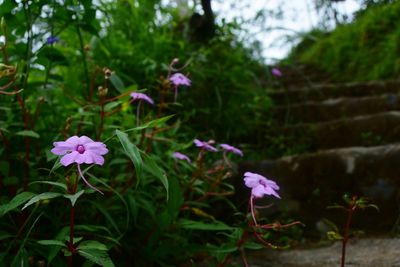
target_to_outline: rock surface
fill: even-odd
[[[337,242],[329,246],[312,249],[294,249],[286,251],[278,251],[266,250],[247,253],[247,256],[250,267],[340,267],[341,243]],[[361,267],[400,267],[400,238],[390,239],[381,238],[383,239],[361,239],[349,241],[347,248],[346,259],[346,267],[360,266]]]

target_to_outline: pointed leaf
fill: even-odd
[[[185,228],[183,229],[202,230],[212,231],[227,230],[234,230],[235,228],[229,226],[221,222],[217,221],[216,221],[209,223],[204,222],[200,221],[195,221],[187,219],[181,219],[178,223],[180,227]]]
[[[71,201],[71,205],[74,206],[76,202],[81,195],[83,195],[84,191],[85,190],[82,190],[78,192],[73,195],[69,194],[64,194],[63,196]]]
[[[110,81],[115,88],[121,93],[123,93],[125,88],[124,84],[120,78],[114,73],[112,73],[110,77]]]
[[[97,241],[93,240],[87,240],[89,241],[85,241],[81,242],[79,246],[78,245],[78,249],[91,249],[107,251],[108,249],[105,245]]]
[[[143,164],[142,159],[140,155],[139,149],[130,141],[127,134],[118,130],[116,130],[116,134],[125,152],[129,157],[133,163],[135,167],[137,177],[138,181],[139,181],[142,176],[142,172]]]
[[[30,192],[23,192],[17,195],[8,203],[0,206],[0,217],[4,216],[5,214],[23,204],[34,197],[37,194]]]
[[[24,131],[20,131],[16,133],[16,135],[25,136],[27,137],[40,138],[40,135],[37,133],[33,131],[29,130],[22,130]]]
[[[123,132],[128,132],[142,130],[147,128],[156,127],[154,126],[159,126],[170,119],[171,118],[175,116],[174,114],[172,115],[170,115],[153,120],[146,123],[137,127],[129,129]]]
[[[43,200],[50,199],[58,197],[62,195],[61,193],[50,192],[46,192],[38,195],[30,199],[30,201],[24,205],[25,206],[21,209],[23,210],[29,206],[39,201]]]
[[[153,175],[159,179],[163,185],[166,191],[166,198],[168,202],[169,196],[169,183],[166,174],[157,164],[153,158],[145,154],[144,155],[145,161],[144,168],[145,170]]]
[[[94,249],[90,249],[84,248],[78,250],[78,254],[87,259],[91,261],[104,267],[113,267],[116,265],[114,265],[106,251]]]
[[[63,242],[59,240],[41,240],[37,242],[42,245],[58,246],[65,247],[66,247],[66,244]]]
[[[42,184],[46,184],[56,186],[61,188],[65,191],[68,191],[66,184],[57,182],[47,181],[35,181],[28,184],[30,185],[39,183]]]

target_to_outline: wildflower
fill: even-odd
[[[213,152],[217,152],[217,149],[211,145],[214,142],[212,141],[206,142],[198,140],[197,138],[196,140],[195,138],[194,143],[196,146],[197,147],[203,149],[201,150],[205,150]]]
[[[172,85],[179,86],[183,85],[186,86],[191,86],[191,80],[186,77],[186,76],[181,73],[175,73],[168,79],[174,84]]]
[[[251,194],[253,199],[254,198],[260,198],[264,196],[265,195],[272,195],[278,198],[280,198],[280,197],[275,190],[279,190],[279,187],[274,181],[270,180],[263,176],[255,173],[247,172],[244,175],[244,181],[246,186],[252,189]]]
[[[136,92],[132,92],[130,95],[132,98],[131,102],[133,102],[138,99],[139,103],[137,107],[136,117],[137,119],[137,125],[139,125],[139,121],[140,109],[141,103],[144,101],[152,105],[154,105],[154,101],[150,97],[145,94]]]
[[[281,69],[276,68],[272,68],[271,72],[273,76],[278,77],[282,77],[283,75],[281,71],[279,70]]]
[[[133,92],[129,95],[132,97],[132,102],[136,100],[142,101],[141,100],[145,101],[150,104],[153,105],[154,105],[154,101],[149,97],[145,94],[141,93]]]
[[[50,150],[53,154],[63,156],[60,161],[63,166],[67,166],[74,163],[77,163],[77,168],[80,176],[89,187],[101,193],[103,193],[100,190],[90,184],[84,177],[80,168],[80,164],[91,164],[104,165],[104,160],[103,155],[107,154],[108,150],[105,144],[101,142],[96,142],[86,136],[72,136],[65,141],[53,142],[54,148]]]
[[[178,91],[178,87],[183,85],[184,86],[191,86],[191,80],[186,77],[186,76],[181,73],[174,73],[169,79],[170,81],[174,86],[175,93],[174,100],[176,102]]]
[[[239,149],[227,144],[220,144],[220,147],[226,152],[230,152],[236,154],[240,156],[243,156],[243,152]]]
[[[191,163],[191,162],[190,158],[186,155],[179,152],[175,152],[171,155],[176,159],[181,160],[185,160],[189,163]]]
[[[50,45],[51,45],[59,41],[59,37],[57,36],[51,36],[47,38],[46,43]]]

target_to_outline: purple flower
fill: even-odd
[[[189,163],[191,163],[191,162],[190,158],[186,155],[179,152],[175,152],[171,155],[176,159],[181,160],[185,160]]]
[[[273,76],[274,75],[276,77],[282,77],[283,75],[281,71],[277,68],[272,68],[271,72]]]
[[[213,142],[208,141],[210,142],[204,142],[197,139],[196,140],[195,138],[194,143],[196,146],[197,147],[203,149],[201,150],[205,150],[213,152],[217,152],[217,149],[209,144]]]
[[[147,102],[152,105],[154,104],[154,101],[149,97],[145,94],[141,93],[133,92],[129,95],[132,97],[132,101],[139,100],[143,100]]]
[[[96,142],[86,136],[82,136],[80,137],[76,136],[72,136],[65,141],[53,142],[54,148],[50,151],[56,155],[63,155],[60,161],[63,166],[67,166],[73,163],[82,164],[82,163],[104,165],[104,159],[102,155],[104,155],[109,152],[105,144],[101,142]]]
[[[255,173],[247,172],[244,175],[244,181],[246,186],[252,189],[251,193],[253,198],[260,198],[264,196],[265,195],[272,195],[278,198],[280,198],[280,197],[275,190],[279,190],[279,187],[274,181],[270,180],[263,176]]]
[[[174,84],[172,85],[179,86],[183,85],[187,86],[191,86],[191,80],[186,77],[186,76],[181,73],[175,73],[168,79]]]
[[[227,144],[220,144],[220,146],[224,151],[229,152],[236,154],[240,156],[243,156],[243,152],[239,149]]]
[[[50,150],[53,154],[63,156],[60,161],[63,166],[67,166],[73,163],[77,163],[77,168],[79,173],[81,177],[88,186],[93,189],[101,193],[103,193],[100,190],[90,184],[84,177],[82,172],[80,168],[80,164],[91,164],[104,165],[104,160],[103,155],[107,154],[108,150],[105,144],[101,142],[96,142],[86,136],[72,136],[65,141],[53,142],[54,148]]]
[[[51,45],[59,41],[59,37],[57,36],[51,36],[47,38],[46,43],[50,45]]]

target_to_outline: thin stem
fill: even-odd
[[[104,119],[105,117],[104,104],[101,104],[100,121],[99,131],[98,133],[97,140],[100,140],[102,132],[103,132],[104,128]]]
[[[76,206],[72,205],[70,211],[70,237],[68,246],[68,250],[71,252],[71,256],[69,257],[68,258],[68,265],[69,267],[73,267],[73,256],[76,252],[74,245],[74,235],[75,215],[75,207]],[[78,178],[76,178],[72,187],[69,187],[69,194],[73,195],[76,193],[77,189]]]
[[[244,266],[247,267],[249,267],[249,265],[248,265],[244,250],[245,249],[241,249],[240,251],[240,255]]]
[[[175,104],[177,102],[178,90],[178,86],[175,85],[174,90],[175,90],[174,99]]]
[[[82,61],[84,69],[84,73],[86,81],[88,87],[90,87],[90,82],[88,70],[86,55],[83,39],[80,29],[81,28],[77,25],[76,24],[76,29],[79,40],[81,53],[82,55]],[[89,99],[90,97],[90,90],[89,88],[88,97]]]
[[[138,128],[140,121],[139,123],[140,109],[142,101],[140,100],[139,100],[137,108],[136,115],[137,126]]]
[[[254,199],[253,194],[250,198],[250,208],[253,221],[255,226],[259,225],[258,224],[256,220],[254,206]]]
[[[346,247],[349,236],[349,232],[352,218],[352,215],[354,211],[354,207],[351,208],[347,210],[348,214],[347,220],[345,225],[344,230],[342,242],[342,248],[341,263],[341,267],[344,267],[345,265]]]
[[[87,181],[83,175],[83,174],[80,168],[80,164],[77,164],[77,167],[79,175],[83,180],[86,184],[87,186],[102,194],[103,195],[105,194],[102,192],[97,188],[92,185]]]

